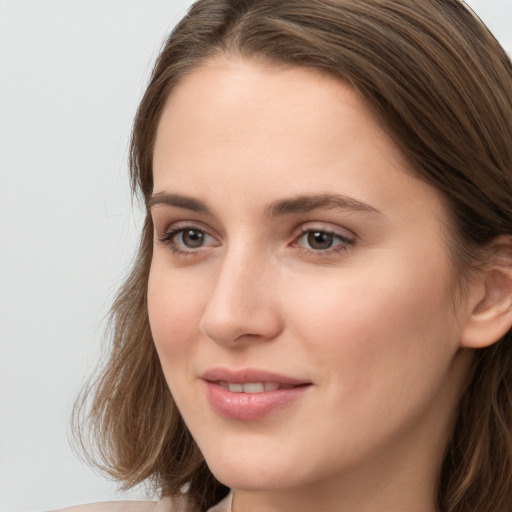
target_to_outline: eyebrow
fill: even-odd
[[[152,195],[148,203],[148,208],[151,209],[156,206],[163,205],[190,210],[196,212],[207,214],[211,214],[209,208],[201,201],[190,197],[177,194],[157,193]]]
[[[335,194],[324,194],[322,195],[306,195],[277,201],[271,204],[268,208],[269,215],[273,217],[278,216],[297,213],[306,213],[315,210],[343,209],[348,210],[380,214],[381,212],[375,208],[365,203],[346,196]]]
[[[316,210],[327,210],[340,208],[347,210],[381,214],[379,210],[363,202],[346,196],[335,194],[324,194],[320,195],[304,195],[276,201],[266,207],[267,213],[270,217],[277,217],[285,215],[310,212]],[[154,194],[149,200],[147,208],[151,209],[156,206],[163,205],[190,210],[196,212],[211,215],[211,211],[205,203],[201,201],[191,197],[178,194],[171,194],[162,192]]]

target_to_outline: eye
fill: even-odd
[[[297,240],[297,247],[314,252],[322,252],[327,253],[340,251],[354,245],[355,241],[338,233],[332,231],[317,229],[308,229],[302,231]]]
[[[174,235],[174,239],[175,243],[185,246],[185,247],[194,249],[195,248],[202,247],[207,241],[209,236],[203,231],[196,229],[183,229]]]
[[[192,253],[202,248],[218,245],[216,240],[204,230],[191,226],[186,226],[169,229],[159,241],[169,246],[173,252],[180,254]]]
[[[311,249],[318,250],[325,250],[331,248],[335,240],[334,234],[320,231],[310,231],[304,234],[301,238],[302,242],[307,244]]]

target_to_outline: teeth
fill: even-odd
[[[267,382],[265,383],[261,382],[249,383],[230,383],[223,381],[218,382],[219,386],[231,392],[238,393],[260,393],[266,391],[273,391],[282,388],[288,388],[293,386],[280,385],[276,383]]]
[[[264,392],[264,384],[262,383],[247,383],[243,384],[243,392],[246,393],[259,393]]]

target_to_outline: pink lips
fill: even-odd
[[[310,382],[302,381],[274,373],[250,369],[239,371],[233,371],[220,368],[207,371],[202,377],[206,385],[206,392],[208,400],[215,412],[224,417],[233,419],[250,421],[262,418],[271,412],[299,398],[312,387]],[[241,386],[250,391],[257,389],[257,392],[241,392]]]

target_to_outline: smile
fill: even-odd
[[[280,384],[275,382],[257,382],[239,383],[235,383],[224,381],[218,381],[217,383],[220,387],[233,393],[260,393],[278,390],[279,389],[290,389],[294,387],[293,385]]]
[[[222,417],[237,420],[248,421],[261,420],[271,413],[288,407],[295,402],[308,394],[315,386],[306,380],[299,380],[288,376],[255,369],[247,369],[235,371],[219,368],[206,371],[202,376],[205,387],[206,398],[214,412]]]

